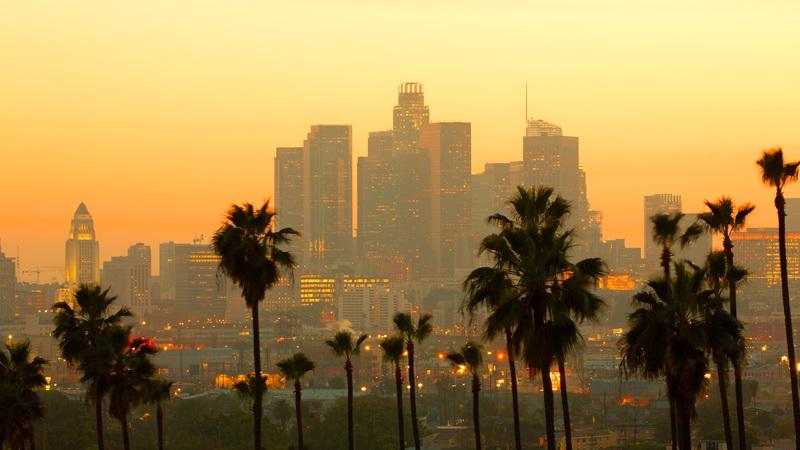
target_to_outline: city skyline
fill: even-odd
[[[209,236],[221,222],[223,205],[272,197],[274,148],[296,144],[312,123],[345,123],[353,126],[353,161],[367,153],[367,133],[391,128],[396,85],[408,80],[425,83],[431,123],[446,120],[472,122],[472,174],[486,164],[520,160],[524,121],[524,87],[529,86],[529,116],[560,125],[567,136],[579,136],[592,209],[603,211],[603,234],[606,239],[625,238],[629,245],[642,246],[642,196],[659,193],[681,194],[686,211],[700,210],[703,199],[716,199],[722,192],[757,205],[752,226],[773,226],[770,191],[759,184],[753,160],[761,149],[781,145],[789,158],[800,158],[798,92],[791,88],[800,70],[799,62],[783,57],[796,51],[800,37],[791,25],[798,6],[786,3],[686,6],[660,4],[661,14],[652,14],[655,7],[622,1],[604,8],[578,3],[529,11],[521,2],[499,11],[476,3],[464,5],[465,13],[443,23],[441,39],[391,39],[411,17],[425,30],[440,22],[447,10],[412,4],[406,8],[350,2],[338,7],[358,14],[337,14],[345,31],[341,40],[319,47],[320,33],[271,47],[260,47],[289,31],[271,12],[258,7],[226,10],[227,20],[216,20],[219,8],[202,4],[191,13],[195,26],[172,27],[171,15],[187,12],[174,4],[153,11],[131,4],[112,11],[92,2],[72,8],[53,7],[44,15],[36,5],[13,5],[0,19],[0,37],[9,44],[0,90],[7,103],[0,113],[0,147],[12,163],[0,181],[4,196],[1,235],[5,255],[15,256],[20,246],[22,268],[61,265],[65,220],[81,200],[89,205],[97,223],[102,261],[123,253],[130,244],[189,241],[201,234]],[[329,30],[330,5],[315,2],[314,7],[284,6],[287,17],[304,17],[309,30]],[[324,79],[314,71],[274,71],[271,61],[295,61],[304,68],[326,67]],[[356,67],[372,69],[357,73],[330,58],[343,52]],[[71,19],[75,27],[52,27],[53,20]],[[105,25],[95,21],[94,10],[110,14]],[[499,77],[475,65],[478,60],[486,60]],[[361,33],[373,33],[375,41],[360,39]],[[147,22],[150,34],[133,24]],[[406,49],[422,46],[426,50],[413,54]],[[762,83],[764,71],[770,72],[770,83]],[[441,54],[453,54],[452,60],[440,61]],[[716,32],[706,32],[713,17]],[[792,186],[786,195],[798,195]]]

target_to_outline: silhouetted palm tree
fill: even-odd
[[[114,352],[109,335],[110,331],[118,328],[122,319],[132,315],[124,306],[112,314],[111,305],[117,298],[109,295],[109,290],[102,290],[97,286],[81,285],[74,294],[74,303],[76,308],[65,302],[56,303],[53,308],[55,312],[53,334],[58,340],[61,354],[65,361],[82,372],[81,382],[88,383],[87,396],[95,406],[96,432],[98,450],[104,450],[102,401],[109,388],[109,378]]]
[[[294,380],[295,400],[296,417],[298,437],[298,450],[305,450],[303,435],[302,413],[301,404],[301,393],[302,391],[301,380],[304,375],[315,368],[315,363],[309,359],[302,353],[295,353],[293,356],[282,360],[277,363],[278,367],[287,380]]]
[[[403,356],[405,343],[402,336],[391,336],[384,339],[379,343],[384,353],[384,360],[392,363],[394,367],[394,371],[396,395],[398,418],[398,427],[399,449],[405,450],[404,423],[402,394],[403,396],[402,382],[401,360]]]
[[[163,402],[170,399],[173,382],[158,378],[148,380],[145,386],[145,401],[150,404],[154,404],[156,407],[157,430],[158,436],[158,450],[164,450],[163,410]]]
[[[677,263],[675,267],[675,278],[668,281],[654,280],[649,282],[649,289],[638,293],[633,298],[638,308],[629,315],[629,328],[620,341],[621,367],[626,375],[638,374],[648,379],[665,378],[668,396],[676,411],[678,442],[681,450],[691,450],[691,420],[695,413],[695,402],[705,387],[705,377],[708,367],[706,326],[700,305],[707,292],[704,288],[705,271],[701,269],[689,269],[685,263]]]
[[[472,319],[479,308],[484,307],[489,313],[485,325],[484,338],[489,342],[501,333],[504,334],[511,382],[512,405],[514,426],[515,450],[522,450],[519,412],[518,391],[515,360],[519,349],[514,346],[512,337],[519,317],[517,310],[520,306],[513,294],[513,285],[507,274],[503,270],[493,267],[480,267],[473,270],[463,282],[463,288],[466,294],[462,307],[467,311]]]
[[[737,318],[736,281],[735,277],[737,272],[734,265],[733,245],[731,234],[744,228],[747,216],[756,208],[748,203],[736,207],[730,197],[722,197],[715,202],[706,201],[705,205],[709,209],[699,215],[699,220],[707,226],[709,230],[722,236],[723,240],[724,264],[729,273],[725,274],[729,292],[730,312],[733,318]],[[742,387],[742,375],[741,364],[734,364],[734,383],[736,404],[739,449],[747,449],[745,429],[744,411]],[[733,450],[733,443],[729,441],[728,446]]]
[[[763,152],[761,158],[756,162],[759,166],[763,183],[776,189],[774,202],[778,218],[780,268],[781,274],[781,288],[785,322],[785,328],[791,385],[796,448],[800,450],[800,397],[798,391],[797,365],[793,339],[793,331],[789,293],[786,249],[785,200],[783,190],[786,185],[796,181],[798,177],[798,169],[800,162],[784,162],[782,149],[774,148]]]
[[[28,340],[6,345],[6,351],[0,350],[0,447],[7,443],[11,449],[24,449],[27,441],[30,445],[31,450],[35,448],[34,422],[43,416],[43,406],[36,390],[45,386],[46,382],[43,372],[47,361],[39,356],[31,358],[30,344]]]
[[[453,365],[469,372],[471,376],[471,380],[473,403],[473,415],[475,446],[476,450],[482,450],[480,424],[479,394],[481,387],[480,378],[478,372],[482,363],[482,347],[475,342],[469,341],[457,352],[451,352],[447,354],[447,358]]]
[[[404,338],[405,342],[408,359],[408,380],[410,387],[410,404],[412,424],[412,431],[414,439],[415,450],[421,450],[421,443],[418,418],[416,404],[416,382],[414,365],[415,343],[421,344],[433,331],[432,322],[431,324],[432,316],[429,314],[425,314],[419,317],[417,324],[415,325],[410,315],[405,313],[396,313],[393,319],[397,329]]]
[[[348,434],[348,446],[349,450],[355,450],[354,434],[353,407],[353,369],[351,357],[359,353],[361,344],[367,339],[367,335],[363,334],[354,340],[353,334],[345,329],[336,333],[333,339],[327,340],[326,343],[331,349],[335,355],[345,358],[345,364],[344,368],[346,373],[347,386]]]
[[[124,449],[130,450],[130,443],[128,417],[131,410],[145,400],[145,391],[156,370],[151,358],[157,351],[148,340],[141,338],[130,339],[130,327],[117,327],[112,331],[110,339],[115,350],[115,355],[111,368],[109,379],[109,414],[120,422]]]
[[[220,270],[242,289],[242,295],[252,315],[254,373],[257,379],[262,377],[260,345],[259,304],[265,297],[266,290],[271,288],[282,276],[290,275],[296,264],[294,258],[290,253],[279,248],[283,244],[287,244],[292,236],[299,233],[289,228],[274,231],[273,227],[276,214],[270,209],[268,200],[259,208],[255,208],[252,204],[234,205],[228,211],[225,222],[213,236],[212,243],[215,251],[221,258],[219,266]],[[255,383],[256,388],[253,404],[254,426],[254,450],[261,450],[261,435],[262,403],[263,394],[260,383]]]

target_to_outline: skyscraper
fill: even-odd
[[[275,166],[275,192],[274,207],[277,213],[276,220],[276,225],[280,228],[290,227],[300,232],[303,226],[303,147],[280,147],[276,149]]]
[[[171,308],[179,319],[188,319],[200,321],[225,319],[227,279],[218,272],[219,258],[210,245],[200,243],[180,244],[170,242],[160,244],[161,268],[160,277],[162,285],[162,303]]]
[[[304,143],[303,156],[303,230],[307,253],[306,263],[313,268],[331,267],[350,262],[352,257],[352,131],[350,125],[316,125],[311,128]]]
[[[486,163],[483,172],[472,175],[471,187],[472,221],[472,231],[478,240],[494,230],[486,221],[489,216],[496,213],[506,214],[508,210],[508,201],[516,191],[517,186],[524,184],[521,180],[522,168],[522,161],[517,161],[506,163]]]
[[[398,87],[398,105],[394,106],[393,117],[393,143],[395,154],[417,153],[419,149],[419,134],[422,127],[429,123],[429,109],[424,102],[424,89],[422,84],[413,82],[405,82]]]
[[[67,285],[73,289],[82,284],[99,284],[100,273],[99,256],[99,244],[96,239],[93,219],[84,203],[80,203],[71,222],[69,236],[66,242],[65,277]]]
[[[446,277],[453,276],[456,267],[462,264],[471,264],[472,241],[470,237],[471,213],[470,191],[471,177],[471,123],[449,122],[447,123],[434,123],[423,126],[420,133],[420,148],[428,154],[430,165],[431,219],[431,235],[438,248],[434,249],[437,259],[439,276]]]
[[[652,232],[651,217],[657,214],[666,213],[682,212],[682,205],[680,195],[666,193],[650,195],[644,197],[644,249],[645,269],[648,271],[655,271],[659,266],[661,249],[655,242],[652,237]]]
[[[101,278],[101,286],[110,289],[112,294],[117,296],[119,304],[128,308],[137,316],[141,317],[151,312],[151,290],[150,286],[152,273],[151,250],[149,246],[139,243],[128,248],[127,256],[117,256],[104,263]]]
[[[13,258],[6,256],[0,249],[0,323],[13,321],[15,314],[15,297],[16,283],[15,262]]]

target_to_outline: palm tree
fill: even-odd
[[[279,361],[277,365],[283,375],[288,379],[294,380],[295,400],[296,417],[298,437],[298,450],[305,450],[303,438],[303,430],[301,406],[301,390],[302,392],[301,380],[304,375],[315,368],[315,363],[309,359],[302,353],[295,353],[293,356]]]
[[[254,373],[257,380],[262,377],[259,314],[259,302],[263,300],[267,289],[271,288],[282,276],[290,275],[296,264],[294,258],[290,253],[279,248],[280,245],[287,244],[292,236],[299,234],[290,228],[284,228],[277,231],[273,229],[276,213],[270,209],[267,200],[261,207],[256,209],[252,204],[234,205],[228,211],[225,222],[213,236],[212,243],[215,251],[221,258],[219,265],[220,270],[242,289],[242,295],[252,316]],[[254,450],[261,450],[262,392],[260,383],[255,383],[256,388],[253,404],[254,428]]]
[[[349,450],[355,450],[354,434],[353,405],[353,369],[351,357],[359,353],[361,344],[368,338],[366,334],[360,335],[355,341],[352,332],[343,330],[336,333],[333,339],[326,341],[326,345],[328,345],[336,356],[345,357],[345,368],[347,382],[348,436],[348,446]]]
[[[151,358],[157,351],[149,340],[141,338],[130,339],[130,327],[118,327],[113,330],[110,338],[116,351],[109,378],[109,414],[120,422],[122,431],[123,445],[124,450],[130,450],[130,445],[128,416],[131,410],[146,399],[145,392],[156,370]]]
[[[675,278],[667,281],[654,279],[648,283],[649,289],[635,294],[634,302],[638,307],[629,316],[629,329],[620,340],[621,368],[626,375],[637,374],[648,379],[665,378],[668,396],[676,414],[679,449],[691,450],[691,420],[695,413],[695,404],[705,385],[705,377],[708,367],[706,326],[700,305],[706,292],[703,284],[706,272],[702,269],[689,269],[685,263],[677,263],[675,267]]]
[[[793,331],[789,293],[786,249],[785,200],[783,190],[786,185],[796,181],[798,177],[799,161],[785,163],[781,148],[775,148],[764,151],[757,163],[760,168],[762,183],[775,188],[775,197],[774,202],[778,218],[780,269],[781,273],[781,288],[785,322],[785,329],[791,386],[796,448],[800,450],[800,395],[798,391],[798,378],[796,369],[797,365],[795,353]]]
[[[483,306],[490,312],[485,324],[484,339],[491,342],[499,334],[504,333],[511,383],[512,405],[514,425],[515,450],[522,450],[520,426],[518,392],[515,360],[519,349],[514,346],[512,337],[516,324],[516,320],[519,316],[516,310],[519,306],[519,302],[514,302],[513,287],[511,281],[504,271],[494,267],[485,266],[474,269],[463,282],[463,288],[466,294],[462,308],[469,313],[471,320],[475,317],[477,310]]]
[[[158,378],[148,380],[145,386],[145,402],[156,406],[157,431],[158,435],[158,450],[164,450],[163,410],[163,402],[170,399],[173,382]]]
[[[730,280],[737,281],[741,279],[743,271],[735,267],[727,271],[726,256],[724,252],[712,252],[708,257],[705,266],[709,288],[709,295],[703,296],[701,306],[706,326],[706,333],[709,340],[709,351],[717,369],[718,384],[720,395],[723,420],[723,426],[727,448],[734,448],[730,419],[727,391],[727,366],[732,362],[735,367],[740,365],[744,359],[745,343],[742,324],[735,318],[733,314],[726,311],[723,306],[725,300],[722,295],[722,291],[726,282]]]
[[[414,440],[415,450],[421,450],[421,443],[418,418],[416,404],[416,382],[414,366],[415,343],[421,344],[433,331],[433,327],[431,321],[433,317],[429,314],[425,314],[419,317],[417,324],[415,325],[410,315],[406,313],[396,313],[393,319],[396,328],[403,337],[405,341],[406,350],[408,358],[408,380],[410,387],[410,404],[412,424],[412,431]]]
[[[676,244],[679,244],[681,248],[688,246],[702,234],[703,229],[699,224],[695,223],[691,224],[682,233],[680,223],[685,215],[680,212],[674,212],[672,213],[660,213],[656,214],[650,218],[652,229],[652,237],[655,243],[661,247],[660,264],[662,268],[664,276],[664,280],[670,280],[670,268],[672,263],[673,249]],[[670,429],[672,441],[672,450],[676,450],[678,445],[677,437],[677,420],[675,406],[670,402]]]
[[[122,319],[132,315],[124,306],[112,314],[111,305],[117,298],[109,294],[109,289],[103,290],[97,286],[81,285],[74,294],[74,303],[77,308],[65,302],[56,303],[53,307],[55,312],[54,321],[55,326],[53,334],[58,340],[62,357],[69,364],[76,367],[82,374],[81,381],[88,384],[87,395],[95,407],[97,450],[104,450],[103,421],[102,401],[108,389],[108,380],[114,355],[114,350],[109,339],[109,332],[118,327]]]
[[[756,208],[748,203],[736,207],[731,198],[723,196],[715,202],[706,201],[705,204],[708,210],[699,215],[699,219],[711,232],[721,234],[723,241],[724,265],[728,271],[726,275],[729,293],[730,312],[734,319],[738,318],[737,313],[736,284],[735,276],[736,272],[734,264],[733,245],[731,234],[744,228],[748,215]],[[747,449],[746,439],[742,385],[741,364],[734,364],[734,383],[736,403],[738,438],[739,449]],[[731,441],[728,446],[733,449]]]
[[[6,345],[7,352],[0,350],[0,448],[6,441],[12,449],[24,449],[26,440],[30,445],[31,450],[35,448],[34,422],[43,416],[43,406],[36,390],[45,386],[46,382],[43,372],[47,361],[39,356],[31,358],[30,341],[21,341],[16,343],[10,343]]]
[[[393,363],[394,369],[396,395],[398,418],[398,426],[399,450],[405,450],[404,423],[402,393],[402,374],[400,362],[403,356],[404,350],[404,338],[401,336],[391,336],[384,339],[379,343],[384,353],[384,360]]]
[[[460,370],[466,370],[471,374],[472,382],[473,410],[474,431],[476,450],[482,450],[480,427],[479,400],[479,396],[481,385],[478,372],[482,362],[482,347],[478,344],[469,340],[459,352],[451,352],[447,354],[447,359]]]

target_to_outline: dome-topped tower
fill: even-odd
[[[82,201],[77,208],[71,221],[69,235],[66,242],[65,255],[65,277],[67,285],[72,289],[82,284],[99,284],[99,244],[96,239],[93,219],[86,206]]]

